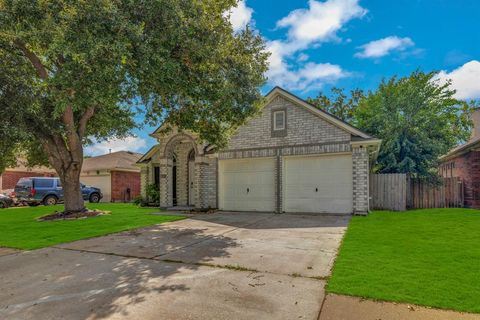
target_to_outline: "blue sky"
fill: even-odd
[[[261,90],[265,93],[273,86],[278,85],[304,98],[315,96],[321,91],[328,92],[333,85],[347,89],[359,88],[365,90],[375,89],[383,78],[395,75],[404,76],[419,68],[424,71],[438,71],[438,80],[451,79],[460,99],[480,99],[480,0],[400,0],[392,1],[370,0],[275,0],[248,0],[240,2],[230,15],[230,20],[235,30],[240,30],[248,24],[257,30],[266,39],[267,49],[271,52],[268,84]],[[156,143],[148,135],[154,128],[144,128],[135,132],[136,137],[96,144],[87,148],[85,153],[93,155],[126,149],[143,153]]]

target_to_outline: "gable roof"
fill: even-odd
[[[137,160],[137,163],[142,163],[149,162],[157,150],[159,146],[160,145],[156,144],[147,151],[142,157]]]
[[[288,100],[299,106],[304,108],[308,111],[328,122],[350,133],[355,136],[365,139],[374,139],[373,137],[333,115],[325,111],[318,108],[299,97],[280,87],[276,86],[265,96],[267,100],[267,104],[274,98],[279,95]]]
[[[85,159],[84,160],[82,168],[82,172],[102,170],[139,171],[141,170],[135,164],[142,156],[142,154],[132,152],[128,151],[120,151]]]
[[[369,140],[375,138],[373,137],[333,115],[325,111],[320,109],[301,98],[278,86],[276,86],[265,95],[267,102],[265,106],[275,97],[279,95],[302,107],[330,123],[338,127],[339,127],[355,136]],[[153,136],[161,130],[167,123],[163,122],[156,130],[149,135]],[[139,161],[143,161],[146,155]]]
[[[456,147],[451,150],[446,154],[438,158],[442,161],[447,161],[464,154],[469,152],[472,151],[480,149],[480,137],[471,140],[468,142],[462,145]]]

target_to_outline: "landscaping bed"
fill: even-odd
[[[460,311],[480,313],[480,211],[469,209],[425,209],[405,212],[392,212],[382,211],[374,212],[366,217],[353,217],[343,242],[327,287],[328,292],[388,301],[402,302]]]

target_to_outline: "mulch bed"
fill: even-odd
[[[88,218],[93,217],[110,214],[110,213],[111,212],[107,211],[87,210],[79,212],[55,212],[55,213],[44,216],[41,217],[36,220],[40,221],[44,221],[65,220],[70,220]]]

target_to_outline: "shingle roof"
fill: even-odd
[[[40,172],[51,173],[55,173],[55,170],[52,168],[44,166],[37,166],[29,167],[26,159],[22,158],[18,158],[16,167],[10,167],[5,170],[6,171],[27,172]]]
[[[135,165],[138,160],[142,157],[142,154],[132,152],[128,151],[121,151],[117,152],[114,152],[107,154],[90,158],[86,158],[83,163],[82,172],[101,170],[121,170],[136,171],[140,171],[140,168]]]
[[[480,148],[480,136],[479,138],[475,138],[464,144],[456,147],[451,150],[445,155],[441,156],[439,160],[444,161],[451,159],[468,152],[472,150],[472,149],[476,149]]]

